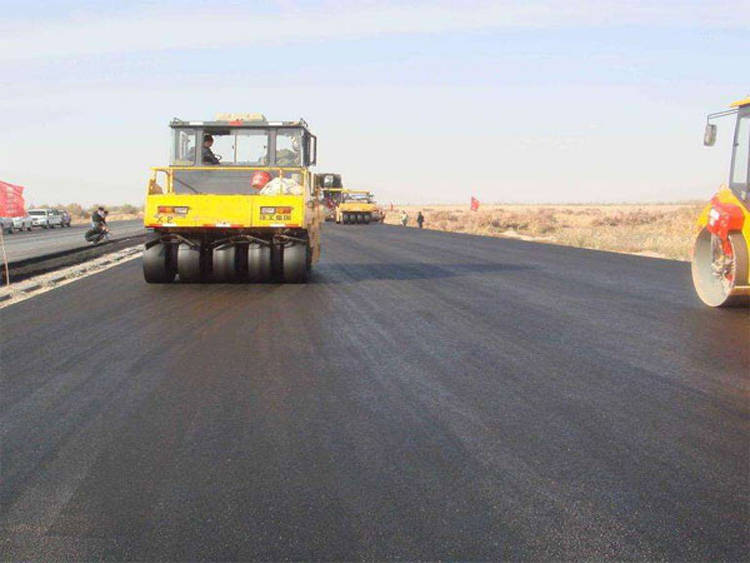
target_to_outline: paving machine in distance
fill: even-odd
[[[171,156],[169,166],[154,168],[148,187],[143,222],[149,230],[143,260],[144,279],[150,283],[169,283],[177,277],[182,282],[214,281],[221,282],[251,281],[260,282],[275,280],[292,283],[304,283],[320,252],[320,229],[319,200],[310,169],[316,162],[316,140],[305,121],[269,121],[260,114],[219,114],[215,121],[186,121],[175,119],[171,122]]]
[[[731,105],[732,109],[709,115],[704,136],[704,145],[713,146],[716,139],[716,125],[710,121],[719,117],[732,116],[736,119],[728,185],[722,185],[701,214],[698,222],[700,231],[694,245],[691,269],[696,292],[703,302],[712,307],[750,304],[750,261],[747,256],[750,242],[750,96]]]
[[[324,208],[324,215],[325,221],[334,221],[336,218],[336,208],[341,201],[343,195],[344,189],[342,185],[342,179],[340,174],[330,173],[317,173],[314,177],[314,182],[322,201]]]
[[[368,224],[372,221],[380,221],[378,209],[371,192],[363,190],[344,190],[342,193],[342,198],[336,209],[336,223],[352,224],[357,223]]]

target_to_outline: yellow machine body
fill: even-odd
[[[709,123],[712,118],[736,115],[736,123],[729,183],[721,186],[710,202],[703,210],[698,219],[699,232],[695,242],[691,264],[692,277],[697,294],[705,304],[715,307],[750,304],[750,97],[731,104],[736,109],[709,115],[704,144],[711,146],[715,141],[716,126]]]
[[[245,228],[254,227],[302,227],[307,228],[313,226],[313,215],[305,213],[305,202],[302,197],[285,195],[268,196],[164,194],[148,196],[145,210],[147,221],[145,226],[154,228],[159,227]]]
[[[147,228],[168,227],[206,227],[233,228],[265,227],[282,228],[292,227],[315,228],[317,214],[312,211],[316,205],[314,194],[300,195],[289,195],[233,194],[229,195],[211,194],[176,194],[171,188],[172,167],[155,168],[144,210],[144,224]],[[164,172],[167,176],[167,186],[164,190],[155,180],[158,172]],[[284,213],[271,212],[271,208],[282,208]],[[287,169],[278,173],[288,173]]]
[[[259,281],[305,282],[309,272],[320,256],[320,229],[323,217],[320,192],[308,167],[315,164],[317,143],[304,120],[285,122],[268,122],[261,114],[223,114],[214,122],[172,120],[172,153],[169,166],[152,168],[144,208],[144,226],[149,229],[144,256],[144,277],[148,283],[169,283],[176,277],[183,282],[210,281],[228,282]],[[216,138],[223,157],[212,151]]]
[[[342,201],[336,207],[336,223],[369,223],[374,220],[379,220],[377,205],[372,199],[372,194],[364,190],[348,190],[344,189]]]
[[[749,248],[750,246],[750,211],[739,199],[735,194],[724,185],[722,185],[715,195],[712,201],[717,201],[722,203],[736,206],[741,212],[743,216],[743,220],[742,227],[739,231]],[[702,229],[707,227],[712,219],[711,215],[711,211],[714,207],[711,202],[705,206],[700,215],[697,222],[698,227]],[[750,269],[748,269],[748,276],[750,279]]]
[[[376,204],[372,203],[366,203],[347,201],[339,205],[338,208],[339,214],[346,212],[354,212],[369,213],[374,212],[377,208]]]

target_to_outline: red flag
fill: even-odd
[[[7,217],[25,216],[25,202],[23,198],[23,187],[0,181],[0,216]]]
[[[471,198],[470,209],[472,211],[478,211],[479,207],[479,200],[478,200],[472,196]]]

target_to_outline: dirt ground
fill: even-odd
[[[478,211],[471,211],[468,206],[445,205],[401,206],[387,211],[385,223],[400,224],[400,213],[403,208],[409,215],[407,227],[417,228],[416,215],[421,210],[425,217],[424,228],[500,237],[509,237],[581,247],[684,260],[689,260],[692,246],[696,233],[696,221],[704,204],[697,202],[668,204],[624,204],[602,205],[591,204],[569,205],[481,205]]]

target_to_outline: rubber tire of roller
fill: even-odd
[[[176,273],[171,246],[161,243],[157,243],[145,250],[143,257],[143,270],[144,278],[147,283],[169,283],[174,280]]]
[[[695,242],[691,264],[691,271],[695,290],[701,300],[707,305],[714,307],[728,307],[749,305],[750,301],[750,296],[744,295],[731,295],[731,291],[725,292],[721,284],[710,271],[712,259],[711,251],[711,234],[705,227],[699,234]],[[748,249],[742,233],[729,233],[729,241],[732,247],[736,263],[735,268],[735,285],[747,285],[748,259]]]
[[[267,245],[253,244],[248,245],[248,278],[250,282],[257,283],[262,283],[270,281],[272,277],[271,248]]]
[[[201,272],[200,249],[191,246],[185,243],[180,243],[178,247],[177,256],[177,273],[181,282],[193,283],[201,280]]]
[[[369,224],[370,222],[370,215],[368,214],[363,214],[363,223],[365,224]]]
[[[213,267],[213,280],[220,283],[231,283],[239,280],[239,273],[237,270],[237,264],[238,250],[237,246],[232,245],[230,246],[214,248],[212,253]]]
[[[307,265],[307,255],[308,249],[307,245],[299,244],[293,244],[283,248],[282,280],[286,283],[306,283],[308,272]]]

